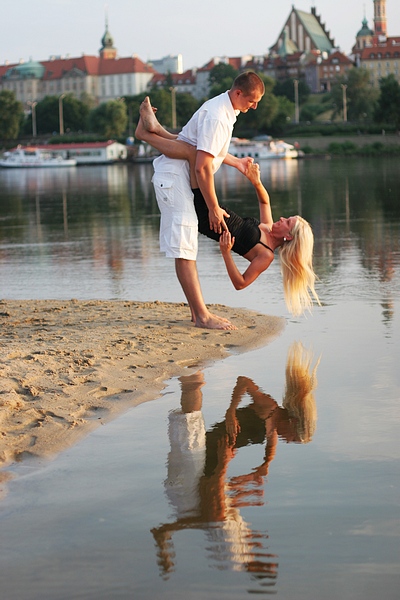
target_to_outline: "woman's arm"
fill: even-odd
[[[228,274],[236,290],[240,290],[246,288],[257,279],[260,274],[268,268],[273,260],[273,255],[269,256],[265,255],[256,257],[251,261],[249,266],[242,275],[241,274],[231,254],[231,250],[235,241],[228,230],[221,234],[219,242],[220,244],[220,248]]]
[[[255,188],[259,204],[260,218],[260,222],[267,225],[267,226],[272,227],[273,221],[272,212],[270,202],[270,198],[268,193],[264,186],[261,182]]]
[[[259,204],[260,218],[260,222],[270,227],[272,226],[273,220],[269,194],[266,189],[261,180],[260,173],[260,166],[256,163],[248,164],[245,174],[246,176],[252,184],[255,190]]]

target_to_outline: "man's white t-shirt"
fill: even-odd
[[[240,111],[234,110],[228,92],[224,92],[218,96],[206,101],[196,112],[178,135],[178,138],[194,146],[199,150],[209,153],[214,157],[213,164],[213,170],[214,174],[218,170],[225,158],[229,148],[233,129],[237,116]],[[163,155],[153,161],[154,171],[164,171],[175,172],[178,165],[173,163],[179,163],[186,162],[175,159],[168,158]],[[178,171],[181,172],[181,166]]]

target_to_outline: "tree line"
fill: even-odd
[[[0,140],[16,140],[20,136],[60,134],[60,113],[62,109],[63,129],[66,134],[90,134],[107,139],[132,135],[138,119],[140,105],[147,93],[115,99],[96,106],[95,100],[86,93],[79,100],[72,94],[66,94],[61,99],[57,96],[48,96],[36,103],[31,103],[32,109],[27,115],[13,92],[7,90],[0,92]],[[379,89],[372,88],[369,82],[369,74],[366,69],[352,68],[347,75],[336,81],[329,93],[324,93],[320,103],[309,103],[310,91],[304,80],[300,79],[297,84],[300,121],[310,123],[316,120],[321,113],[330,112],[332,120],[343,118],[344,109],[348,121],[392,124],[396,130],[400,130],[400,86],[393,74],[381,79]],[[235,129],[235,134],[248,137],[260,134],[282,135],[295,114],[295,80],[276,81],[263,75],[266,91],[257,109],[242,115]],[[197,100],[188,93],[175,93],[175,103],[172,97],[173,82],[170,74],[162,87],[156,87],[149,91],[152,103],[158,109],[157,117],[164,126],[171,129],[174,122],[180,128],[206,99]],[[230,65],[218,64],[210,72],[210,98],[229,89],[238,72]]]

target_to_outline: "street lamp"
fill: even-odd
[[[172,115],[172,128],[174,131],[177,127],[176,112],[176,88],[174,87],[170,87],[171,95]]]
[[[63,104],[62,102],[63,98],[67,95],[64,93],[59,96],[59,131],[60,135],[64,135],[64,128],[63,109]]]
[[[346,122],[347,122],[347,93],[346,95],[347,85],[345,84],[341,84],[343,97],[343,121]]]
[[[298,89],[299,81],[296,79],[294,79],[294,86],[295,106],[295,123],[299,124],[299,96]]]
[[[37,104],[37,101],[27,101],[27,104],[31,107],[32,121],[32,131],[33,137],[36,137],[37,133],[36,120],[36,110],[35,108]]]

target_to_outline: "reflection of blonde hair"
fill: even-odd
[[[290,348],[288,354],[286,368],[286,386],[285,393],[282,405],[288,412],[291,417],[297,420],[296,426],[298,441],[305,443],[310,442],[315,431],[316,426],[317,414],[315,399],[313,393],[317,386],[316,371],[320,361],[320,358],[312,370],[311,367],[313,357],[312,353],[304,348],[300,342],[294,342]]]
[[[294,315],[299,315],[312,306],[312,299],[310,292],[319,305],[320,301],[314,287],[316,276],[313,270],[312,261],[314,238],[310,224],[300,216],[296,216],[296,222],[291,232],[293,239],[285,243],[280,249],[280,257],[285,299],[289,311]]]

